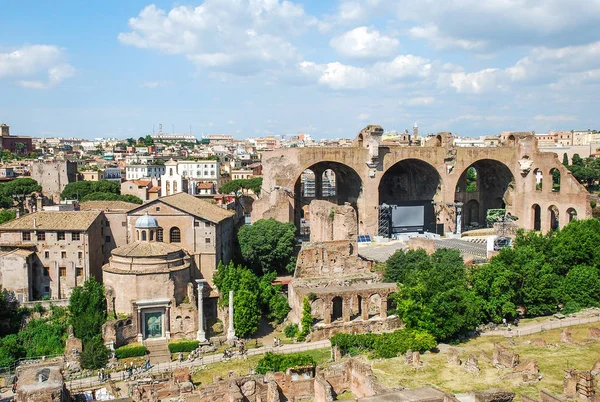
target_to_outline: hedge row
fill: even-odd
[[[115,349],[115,355],[117,359],[121,359],[126,358],[143,356],[147,354],[147,350],[145,346],[139,345],[132,346],[125,346]]]
[[[408,350],[421,351],[432,350],[437,344],[433,336],[424,331],[410,330],[398,330],[392,333],[374,334],[369,333],[365,334],[336,334],[331,339],[332,346],[338,346],[342,354],[346,354],[355,355],[367,352],[373,352],[374,357],[387,358],[391,358],[403,354]]]
[[[168,348],[171,353],[188,352],[190,352],[198,348],[199,344],[199,341],[195,340],[197,341],[183,341],[171,343],[168,344]]]
[[[312,366],[312,367],[316,366],[316,362],[312,355],[305,353],[277,354],[268,351],[263,358],[259,360],[256,370],[257,374],[265,374],[268,372],[284,372],[289,368]]]

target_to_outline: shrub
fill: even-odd
[[[132,345],[128,346],[125,346],[115,349],[115,355],[117,359],[120,359],[132,357],[138,357],[143,356],[147,354],[147,348],[142,345]]]
[[[82,368],[87,369],[98,369],[104,367],[108,362],[110,352],[105,346],[102,342],[100,335],[92,339],[84,344],[83,350],[79,357],[80,357],[80,363]]]
[[[293,368],[309,366],[316,367],[316,360],[310,355],[306,353],[278,354],[267,352],[263,358],[257,364],[256,372],[260,374],[265,374],[268,372],[284,372],[289,368]]]
[[[307,298],[303,298],[303,309],[301,321],[301,330],[299,334],[299,339],[303,341],[312,329],[312,325],[313,319],[312,315],[311,306]]]
[[[570,300],[566,302],[561,312],[563,314],[572,314],[577,312],[581,310],[581,306],[575,301]]]
[[[424,351],[434,348],[437,344],[433,336],[426,332],[413,330],[399,330],[392,333],[374,334],[336,334],[331,339],[332,346],[338,346],[342,354],[347,354],[354,355],[369,352],[374,352],[374,357],[389,358],[394,357],[400,354],[404,354],[407,350]]]
[[[284,330],[284,333],[286,337],[292,339],[296,337],[298,333],[299,329],[298,324],[289,324],[291,325],[287,325]]]
[[[195,340],[196,341],[183,341],[171,343],[169,343],[168,347],[170,352],[173,353],[186,352],[190,352],[196,349],[199,345],[199,341]]]

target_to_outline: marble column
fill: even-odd
[[[137,308],[137,320],[138,332],[137,339],[139,343],[142,343],[143,341],[143,332],[142,325],[143,327],[142,318],[142,313],[140,308],[138,306]]]
[[[229,325],[227,333],[227,340],[232,340],[236,339],[234,327],[234,305],[233,307],[234,301],[233,302],[234,296],[234,292],[232,289],[229,293]]]
[[[170,306],[167,306],[165,309],[165,330],[166,328],[165,335],[166,339],[169,340],[171,331],[170,330]]]
[[[198,292],[197,302],[198,316],[198,323],[197,340],[201,342],[206,342],[206,336],[204,328],[203,300],[203,290],[206,280],[202,279],[196,279],[197,286]]]

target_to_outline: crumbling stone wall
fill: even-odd
[[[348,202],[341,206],[335,204],[328,201],[320,200],[313,200],[310,204],[310,242],[319,242],[337,240],[355,240],[358,233],[357,216],[355,210]]]

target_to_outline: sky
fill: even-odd
[[[127,0],[81,1],[69,0],[3,1],[0,28],[0,121],[10,125],[12,134],[40,137],[137,137],[150,134],[162,124],[164,133],[226,133],[241,138],[278,134],[310,133],[316,138],[353,138],[367,124],[379,124],[386,130],[404,131],[417,122],[421,133],[445,131],[471,137],[509,131],[597,129],[600,79],[600,0],[341,0],[337,1],[211,0],[184,2]]]

